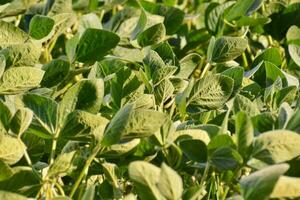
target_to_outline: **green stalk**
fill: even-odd
[[[206,74],[211,68],[211,64],[209,63],[207,63],[204,68],[200,76],[200,78],[203,78]]]
[[[99,152],[100,151],[102,150],[101,145],[98,143],[96,147],[95,146],[91,154],[86,161],[86,162],[83,168],[76,181],[75,182],[75,183],[69,195],[70,199],[71,198],[73,197],[81,182],[85,175],[87,174],[88,170],[89,167],[96,156]]]

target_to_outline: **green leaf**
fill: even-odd
[[[249,155],[254,135],[254,131],[251,119],[245,112],[241,111],[242,112],[237,113],[235,117],[236,117],[235,122],[235,126],[237,137],[237,146],[238,152],[242,155],[244,159],[247,159]]]
[[[252,155],[253,157],[270,164],[280,163],[283,162],[288,161],[299,156],[300,154],[300,149],[299,145],[300,139],[300,135],[294,132],[286,130],[275,130],[267,132],[261,134],[254,139],[252,148],[253,150]]]
[[[19,194],[5,191],[1,191],[0,189],[0,199],[3,200],[27,200],[27,198],[26,197]]]
[[[141,33],[143,31],[147,24],[148,19],[147,18],[146,11],[145,13],[144,9],[141,9],[141,13],[138,21],[136,26],[135,27],[132,33],[131,34],[131,40],[132,40],[136,39],[140,32]]]
[[[38,87],[43,77],[44,73],[45,72],[37,68],[31,67],[13,67],[15,68],[10,68],[4,72],[0,82],[0,94],[16,94],[27,91],[33,88]]]
[[[206,162],[207,158],[207,150],[206,145],[202,140],[196,139],[186,139],[182,141],[180,141],[180,148],[183,152],[184,154],[189,160],[197,162]]]
[[[139,184],[143,186],[148,194],[152,195],[147,198],[144,199],[165,199],[160,193],[157,187],[157,184],[159,180],[160,174],[160,169],[154,165],[151,164],[144,161],[135,161],[130,163],[128,167],[128,171],[130,179]],[[144,191],[137,191],[140,192],[146,192]]]
[[[30,108],[33,112],[34,113],[36,118],[42,127],[46,129],[49,133],[54,134],[56,133],[58,126],[58,106],[56,102],[50,98],[35,94],[27,94],[23,96],[23,101],[26,107]]]
[[[76,151],[69,151],[71,152],[66,152],[61,154],[56,158],[54,162],[50,167],[47,174],[50,177],[59,175],[62,176],[66,175],[69,172],[74,169],[75,166],[73,165],[72,161],[74,160],[76,153]]]
[[[11,117],[12,119],[12,114],[8,106],[2,101],[0,101],[0,134],[4,132],[7,132],[9,129],[10,123]]]
[[[300,40],[300,28],[299,28],[296,26],[291,26],[288,30],[287,35],[287,39],[290,44],[288,46],[288,50],[291,57],[295,63],[299,66],[300,66],[300,45],[298,43],[294,44],[293,41]]]
[[[43,66],[43,69],[45,72],[44,76],[42,80],[41,85],[47,87],[52,87],[56,85],[57,85],[64,80],[64,79],[68,74],[70,70],[70,63],[64,60],[60,59],[55,59],[51,61]]]
[[[104,56],[108,54],[110,50],[117,46],[120,40],[119,36],[114,33],[105,30],[90,28],[89,28],[85,30],[85,31],[82,35],[78,43],[77,49],[76,52],[76,58],[79,62],[92,63],[101,60]]]
[[[109,121],[105,118],[97,115],[86,112],[84,111],[76,110],[71,113],[68,116],[61,130],[60,137],[67,139],[78,140],[91,139],[92,137],[96,137],[96,139],[102,139],[105,128]],[[97,135],[93,135],[94,131],[96,131]]]
[[[132,152],[139,144],[141,140],[139,139],[133,139],[127,142],[126,140],[121,142],[117,144],[112,145],[106,148],[104,152],[100,155],[102,155],[105,157],[114,158],[118,158]]]
[[[14,172],[13,171],[9,166],[8,164],[1,160],[0,161],[0,182],[8,179],[12,176]]]
[[[25,132],[30,125],[33,117],[33,113],[30,109],[26,108],[20,108],[22,109],[18,109],[11,120],[10,125],[10,129],[16,134],[20,136],[21,135]]]
[[[171,168],[164,163],[161,166],[160,174],[158,184],[158,188],[162,194],[166,197],[166,199],[178,200],[182,198],[181,197],[183,192],[183,185],[181,177]]]
[[[191,75],[198,65],[201,59],[200,55],[194,53],[190,53],[192,54],[189,54],[180,60],[180,69],[179,73],[176,74],[176,77],[183,79],[188,79],[190,75]]]
[[[85,191],[82,197],[82,200],[93,200],[95,195],[95,186],[93,185],[89,186],[88,186]]]
[[[110,122],[107,128],[106,129],[103,140],[102,141],[102,145],[107,146],[117,143],[126,132],[126,127],[130,119],[133,114],[134,110],[134,104],[127,104],[117,112]]]
[[[282,199],[287,199],[285,198],[292,199],[296,199],[300,197],[300,178],[284,176],[281,176],[277,182],[270,196],[271,198]]]
[[[209,159],[210,163],[220,171],[231,170],[233,170],[239,167],[243,162],[243,160],[239,153],[235,150],[229,147],[223,147],[215,150],[209,157]]]
[[[264,200],[269,198],[276,183],[281,175],[282,175],[288,170],[289,166],[290,165],[284,164],[279,164],[277,165],[273,165],[269,167],[267,167],[255,172],[248,176],[241,179],[240,182],[242,196],[243,196],[245,200],[254,200],[252,199],[260,200]]]
[[[225,18],[229,21],[235,20],[236,19],[242,16],[246,15],[250,15],[256,10],[260,7],[263,1],[264,0],[238,0],[229,10],[225,15]]]
[[[172,84],[169,80],[163,80],[159,85],[154,88],[154,92],[155,98],[157,103],[161,104],[164,103],[172,98],[173,92],[174,92],[174,88]]]
[[[148,109],[136,109],[132,114],[129,119],[128,123],[126,127],[126,131],[122,136],[122,138],[137,138],[150,136],[158,130],[159,130],[161,126],[165,123],[167,118],[165,114],[160,112]]]
[[[61,102],[60,101],[59,110],[60,120],[64,120],[68,114],[75,110],[75,109],[80,110],[86,111],[95,114],[99,111],[102,104],[102,100],[104,95],[104,84],[102,79],[89,79],[87,80],[82,80],[70,88],[65,94]]]
[[[0,160],[7,164],[12,165],[16,163],[23,157],[25,149],[25,145],[18,139],[8,135],[0,135]]]
[[[202,108],[209,109],[217,109],[223,106],[227,101],[231,95],[233,88],[234,83],[233,79],[230,78],[226,76],[220,75],[212,75],[210,76],[205,76],[205,77],[198,80],[194,85],[189,96],[188,101],[188,105],[198,106]]]
[[[85,30],[89,28],[100,29],[102,28],[102,26],[101,22],[99,18],[96,14],[92,13],[88,13],[90,14],[81,15],[78,27],[78,32],[81,34],[83,34]]]
[[[111,184],[116,188],[120,187],[119,186],[118,182],[118,178],[120,173],[117,165],[112,163],[103,163],[102,165],[104,173],[106,177],[110,183]]]
[[[47,36],[51,32],[53,27],[55,23],[55,21],[49,17],[41,15],[33,15],[35,16],[31,19],[29,27],[29,35],[35,39],[39,40]]]
[[[147,46],[156,44],[164,40],[166,34],[166,30],[164,25],[162,23],[158,23],[158,24],[152,26],[140,33],[137,38],[138,43],[141,47],[145,47]]]
[[[260,112],[258,108],[258,106],[256,102],[254,101],[252,101],[246,97],[239,94],[234,98],[233,107],[233,112],[236,113],[240,112],[241,111],[245,112],[247,115],[251,116],[251,117],[259,114]]]
[[[236,58],[242,54],[245,50],[248,44],[247,40],[243,38],[237,37],[223,36],[215,41],[211,58],[212,62],[220,63],[230,61]]]
[[[220,26],[223,22],[222,21],[222,16],[225,10],[235,3],[232,1],[228,1],[230,2],[221,3],[223,4],[213,3],[209,4],[209,6],[205,11],[205,25],[208,30],[212,33],[214,34],[218,33]]]

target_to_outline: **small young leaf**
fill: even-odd
[[[35,16],[31,19],[29,27],[29,35],[34,38],[34,39],[39,40],[45,37],[51,32],[53,27],[55,23],[55,21],[49,17],[40,15],[33,15]]]
[[[211,58],[212,63],[213,62],[220,63],[230,61],[236,58],[242,54],[245,50],[248,44],[247,40],[239,37],[235,37],[223,36],[215,41],[213,50]]]
[[[104,56],[108,54],[109,50],[114,49],[112,48],[116,47],[120,40],[119,36],[114,33],[104,30],[91,28],[87,28],[81,37],[78,44],[76,52],[76,58],[79,62],[92,63],[101,60]]]

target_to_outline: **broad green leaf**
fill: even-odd
[[[95,186],[93,185],[89,186],[88,186],[85,191],[82,197],[82,200],[93,200],[95,195]]]
[[[164,25],[161,23],[154,25],[145,30],[139,34],[137,38],[138,44],[142,47],[143,47],[156,44],[164,40],[166,34],[166,30]]]
[[[162,125],[166,122],[166,115],[163,113],[156,111],[148,109],[135,109],[129,119],[128,123],[126,127],[125,132],[122,136],[122,138],[137,138],[150,136],[154,133],[159,130]]]
[[[253,68],[259,65],[259,63],[263,61],[267,61],[270,62],[279,67],[282,63],[282,61],[279,49],[277,48],[269,48],[265,50],[260,54],[256,57],[252,64],[252,68]]]
[[[102,142],[102,145],[107,146],[114,145],[112,144],[118,143],[122,136],[123,135],[127,132],[126,127],[129,122],[130,119],[133,114],[134,110],[134,104],[127,104],[117,112],[110,122],[107,128],[106,129]]]
[[[25,94],[23,97],[23,101],[26,107],[27,107],[32,110],[35,115],[36,118],[42,127],[44,127],[49,133],[54,134],[56,133],[58,126],[58,106],[56,102],[50,98],[35,94]]]
[[[100,155],[102,155],[105,157],[114,158],[118,158],[121,156],[123,156],[133,151],[139,144],[141,140],[139,139],[133,139],[127,142],[126,140],[121,142],[117,144],[112,145],[106,148],[104,152]]]
[[[233,140],[229,135],[225,134],[219,134],[221,135],[217,135],[211,139],[211,140],[207,146],[209,153],[211,153],[220,148],[228,147],[233,148],[237,147],[236,146]]]
[[[154,78],[152,78],[154,86],[155,85],[157,85],[162,81],[166,79],[167,79],[174,74],[177,69],[177,67],[173,66],[164,66],[166,67],[160,68],[155,70],[152,76]]]
[[[20,67],[27,66],[33,66],[38,62],[41,52],[41,45],[38,43],[34,43],[29,39],[24,42],[25,43],[15,44],[9,45],[9,46],[1,50],[0,49],[0,54],[4,55],[6,60],[6,65],[7,67],[12,66]]]
[[[225,15],[225,18],[230,21],[234,20],[242,16],[246,15],[250,15],[256,10],[260,7],[263,1],[264,0],[238,0],[229,10]]]
[[[112,163],[103,163],[102,165],[104,173],[109,182],[116,188],[120,187],[119,186],[118,181],[119,173],[120,173],[117,165]]]
[[[168,140],[171,142],[177,141],[190,140],[190,139],[201,140],[206,146],[210,141],[210,137],[208,133],[204,130],[195,128],[196,129],[190,129],[178,130],[174,132],[173,132],[168,136]]]
[[[131,35],[131,39],[133,40],[137,38],[138,34],[142,32],[146,26],[147,24],[148,19],[147,18],[146,11],[145,13],[144,9],[141,9],[141,13],[138,21],[136,26],[133,31]]]
[[[43,77],[44,73],[45,72],[37,68],[31,67],[15,67],[9,69],[5,71],[1,79],[0,84],[0,94],[16,94],[27,91],[33,88],[38,87]]]
[[[12,117],[12,114],[8,106],[2,101],[0,101],[0,134],[4,132],[7,132],[9,129],[10,125],[10,121]]]
[[[92,13],[88,13],[90,14],[81,15],[78,27],[78,31],[80,34],[84,33],[85,30],[89,28],[101,29],[102,27],[101,22],[99,18],[96,14]]]
[[[56,158],[54,162],[50,167],[47,174],[48,174],[49,177],[54,176],[60,175],[63,176],[67,174],[69,172],[75,167],[72,162],[73,161],[76,154],[76,151],[69,151],[71,152],[66,152],[61,154]]]
[[[195,83],[192,89],[188,99],[188,105],[198,106],[202,108],[209,109],[217,109],[223,106],[227,101],[231,95],[233,88],[234,82],[233,84],[233,79],[230,78],[226,76],[220,75],[212,75],[210,76],[205,76],[204,78],[200,79],[196,82]]]
[[[206,162],[207,158],[207,149],[205,144],[202,140],[198,139],[185,139],[179,143],[181,149],[183,153],[189,160],[197,162]]]
[[[1,182],[0,183],[0,190],[12,192],[26,195],[27,196],[31,196],[39,190],[41,186],[39,176],[38,178],[34,172],[33,172],[31,167],[17,166],[12,168],[14,173],[12,177],[8,179]]]
[[[30,109],[26,108],[20,108],[22,109],[18,109],[11,120],[10,124],[10,128],[15,134],[19,135],[19,136],[25,132],[30,125],[33,117],[33,113]]]
[[[181,198],[183,191],[183,185],[181,177],[171,168],[164,163],[163,163],[161,167],[159,179],[158,184],[158,188],[163,195],[168,199],[177,200],[181,199]]]
[[[25,32],[20,29],[16,27],[11,23],[0,20],[0,46],[1,48],[5,48],[9,46],[9,45],[16,44],[24,43],[28,38],[28,36]]]
[[[229,170],[233,170],[237,168],[242,165],[243,161],[243,160],[240,154],[235,150],[229,147],[224,147],[216,149],[209,157],[210,164],[217,168],[217,170],[222,171]]]
[[[233,79],[234,81],[233,94],[234,94],[241,88],[243,80],[243,77],[244,71],[242,67],[232,67],[226,70],[221,73],[223,75],[225,75]]]
[[[26,197],[19,194],[6,191],[1,191],[0,189],[0,199],[3,200],[27,200],[27,198]]]
[[[233,1],[229,1],[221,4],[217,3],[213,3],[209,4],[209,6],[205,11],[205,25],[206,27],[211,33],[216,34],[219,30],[220,27],[223,22],[222,21],[222,16],[225,10],[234,4],[234,2]]]
[[[117,46],[120,40],[119,36],[114,33],[104,30],[92,28],[89,28],[85,30],[85,31],[82,35],[78,43],[77,49],[76,52],[76,59],[80,62],[93,63],[100,60],[106,55],[108,54],[110,50]]]
[[[254,139],[252,148],[253,150],[252,154],[254,158],[258,159],[267,163],[272,164],[288,161],[299,156],[300,154],[300,148],[298,144],[300,141],[300,135],[295,132],[290,131],[286,130],[275,130],[273,131],[269,131],[261,134]]]
[[[277,182],[270,196],[271,198],[275,198],[284,199],[282,198],[296,199],[300,197],[300,179],[295,177],[281,176]]]
[[[247,159],[249,155],[254,135],[254,131],[251,119],[245,112],[241,111],[242,112],[238,112],[235,116],[235,126],[237,138],[237,146],[238,152],[242,155],[244,159]]]
[[[279,165],[274,165],[267,167],[255,172],[248,176],[241,179],[240,181],[241,193],[245,200],[254,200],[252,199],[260,200],[264,200],[269,198],[280,176],[284,174],[288,169],[290,165],[284,164],[277,164]]]
[[[152,199],[165,199],[160,193],[157,184],[159,180],[160,174],[160,168],[156,167],[157,166],[151,164],[144,161],[135,161],[130,163],[128,167],[128,171],[130,179],[139,184],[146,187],[144,188],[150,193],[147,193],[153,197],[151,198],[150,196],[147,198]]]
[[[186,56],[180,60],[180,71],[175,76],[179,78],[186,79],[191,75],[198,65],[201,59],[200,55],[193,53]]]
[[[237,37],[223,36],[215,41],[212,53],[211,61],[213,62],[220,63],[230,61],[236,58],[242,54],[245,50],[248,44],[247,40],[243,38]]]
[[[172,84],[169,80],[163,80],[159,85],[154,88],[154,92],[155,98],[157,103],[161,104],[164,103],[172,98],[173,92],[174,92],[174,88]]]
[[[296,26],[291,26],[288,31],[287,33],[287,37],[288,43],[291,43],[288,46],[289,53],[292,58],[297,65],[300,66],[300,44],[298,43],[292,42],[300,40],[300,28],[299,28]]]
[[[31,19],[29,27],[29,35],[33,38],[37,40],[39,40],[45,37],[51,32],[54,25],[55,21],[49,17],[41,15],[36,15]]]
[[[84,79],[77,83],[68,90],[64,96],[61,102],[60,101],[59,110],[60,120],[64,120],[68,114],[75,110],[75,109],[90,112],[94,114],[98,112],[99,111],[101,106],[104,93],[104,84],[102,79],[87,79],[89,80]]]
[[[236,113],[237,113],[241,111],[245,112],[247,115],[251,116],[251,117],[259,114],[260,112],[258,108],[258,106],[256,102],[254,101],[252,101],[246,97],[238,94],[235,98],[233,104],[233,112]]]
[[[63,13],[67,13],[72,12],[72,0],[56,0],[49,4],[51,5],[50,8],[49,12],[46,14],[51,17],[52,16],[57,15]]]
[[[10,178],[13,174],[13,171],[8,164],[1,160],[0,161],[0,182]]]
[[[62,82],[69,72],[70,68],[70,63],[64,60],[60,59],[55,59],[51,61],[43,66],[43,69],[45,72],[44,76],[42,80],[41,85],[47,87],[52,87]]]
[[[109,121],[105,118],[97,115],[86,112],[85,111],[75,110],[75,111],[69,114],[61,130],[60,137],[68,139],[77,140],[92,139],[90,138],[95,137],[98,139],[102,138],[105,128]],[[97,135],[92,135],[94,130]]]
[[[0,135],[0,160],[7,164],[12,165],[16,163],[23,157],[25,148],[26,148],[24,144],[18,139],[8,135]]]
[[[6,60],[4,55],[0,55],[0,76],[1,78],[5,70],[6,64]]]

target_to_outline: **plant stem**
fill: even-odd
[[[53,139],[52,144],[50,156],[49,165],[52,165],[54,161],[55,153],[57,145],[57,136],[55,135]]]
[[[248,68],[248,63],[247,58],[245,52],[243,52],[242,55],[243,62],[244,68]]]
[[[204,68],[200,76],[200,78],[203,78],[207,72],[208,71],[210,70],[211,66],[211,64],[209,63],[207,63]]]
[[[208,173],[209,171],[210,165],[211,164],[207,163],[205,168],[204,171],[203,175],[200,182],[200,192],[204,191],[203,190],[203,186],[204,188],[205,181],[207,178]]]
[[[83,178],[87,172],[90,165],[100,150],[102,150],[101,145],[99,144],[96,145],[98,146],[95,146],[91,154],[86,161],[86,162],[83,168],[76,181],[75,182],[75,183],[69,195],[69,196],[71,199],[74,195],[81,182]]]

